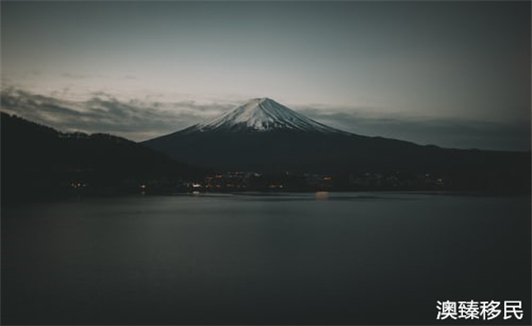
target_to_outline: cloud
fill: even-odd
[[[75,80],[84,80],[98,78],[105,78],[105,76],[100,75],[78,73],[66,72],[65,72],[60,75],[60,76],[66,79]]]
[[[451,148],[471,148],[495,150],[530,150],[531,146],[530,135],[531,129],[529,120],[519,123],[498,123],[483,121],[473,121],[444,118],[418,118],[410,116],[390,115],[385,116],[371,113],[367,110],[353,111],[345,111],[341,109],[321,110],[310,108],[298,110],[311,118],[336,128],[361,135],[376,136],[405,140],[424,145],[431,144]]]
[[[179,130],[204,120],[212,118],[232,108],[226,105],[199,105],[192,101],[178,102],[148,102],[139,100],[119,101],[110,94],[103,92],[92,92],[88,100],[75,102],[64,100],[50,96],[39,95],[13,88],[7,88],[1,92],[1,106],[2,110],[42,124],[48,125],[62,131],[81,131],[89,133],[101,132],[114,134],[137,141],[144,140]]]
[[[92,76],[82,74],[70,73],[64,73],[60,75],[65,78],[78,80],[83,79],[89,78]]]

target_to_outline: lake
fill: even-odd
[[[294,194],[210,194],[77,199],[2,208],[2,324],[446,324],[436,319],[436,300],[522,300],[526,318],[510,320],[512,324],[530,324],[530,287],[531,241],[530,198],[420,193],[321,193]]]

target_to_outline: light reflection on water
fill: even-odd
[[[329,192],[325,191],[317,191],[315,194],[316,199],[319,200],[328,200],[329,198]]]

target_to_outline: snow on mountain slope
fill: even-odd
[[[204,124],[198,124],[190,128],[198,131],[229,130],[247,130],[259,132],[266,131],[283,129],[329,133],[345,133],[317,122],[298,113],[269,98],[256,98],[230,112]]]

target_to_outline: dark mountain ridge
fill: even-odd
[[[176,162],[164,154],[123,138],[105,134],[63,133],[51,128],[38,124],[1,112],[1,169],[2,199],[5,200],[38,197],[76,191],[95,193],[119,193],[130,191],[138,192],[140,183],[156,180],[177,180],[187,177],[201,177],[204,171],[186,164]]]

